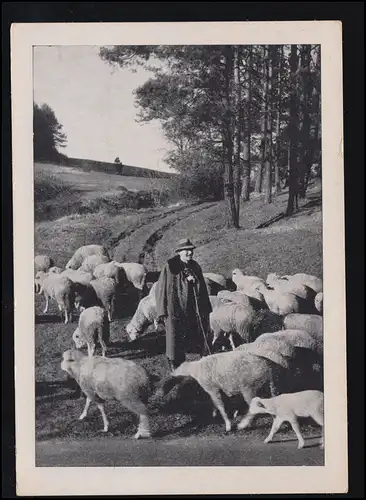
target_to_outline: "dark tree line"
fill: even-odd
[[[34,158],[35,161],[50,161],[60,159],[63,155],[59,152],[59,148],[67,146],[66,145],[67,140],[66,135],[63,131],[63,127],[57,120],[54,110],[48,104],[43,104],[40,106],[34,103],[33,106],[33,136]]]
[[[291,215],[298,206],[298,199],[305,196],[313,164],[321,165],[320,120],[320,46],[307,45],[263,46],[118,46],[101,48],[99,56],[109,64],[132,68],[137,64],[151,71],[152,77],[135,91],[135,97],[140,109],[139,121],[159,120],[165,135],[171,144],[171,150],[167,159],[168,163],[180,172],[182,182],[190,193],[205,197],[212,196],[226,200],[228,227],[239,227],[240,204],[250,199],[252,190],[264,194],[264,203],[271,203],[273,194],[279,193],[285,184],[289,187],[287,215]]]

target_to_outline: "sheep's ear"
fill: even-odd
[[[259,400],[257,402],[257,406],[261,408],[265,408],[265,405],[261,402],[263,401]]]

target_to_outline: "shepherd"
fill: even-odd
[[[197,353],[203,356],[209,354],[209,349],[207,336],[209,329],[209,315],[212,310],[208,292],[201,267],[193,258],[193,252],[195,247],[187,237],[179,241],[178,245],[175,251],[176,255],[168,260],[161,272],[156,289],[156,299],[158,323],[165,324],[166,336],[166,354],[171,370],[173,370],[186,360],[186,353]]]

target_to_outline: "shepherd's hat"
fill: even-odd
[[[196,248],[188,238],[183,238],[185,239],[181,239],[178,243],[178,245],[175,251],[178,252],[182,251],[183,250],[192,250]]]

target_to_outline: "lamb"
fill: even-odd
[[[310,417],[319,425],[324,428],[324,397],[321,391],[310,390],[295,393],[283,394],[270,398],[266,399],[255,397],[251,400],[249,410],[250,414],[254,415],[264,413],[273,415],[274,419],[270,433],[264,442],[267,443],[271,442],[275,434],[279,429],[282,423],[286,421],[290,423],[298,439],[298,449],[304,448],[304,440],[301,434],[298,422],[298,417]],[[322,432],[321,445],[322,449],[324,446],[324,435]]]
[[[78,326],[74,332],[73,339],[77,349],[82,348],[86,343],[88,350],[88,354],[90,357],[94,355],[96,341],[98,340],[102,349],[102,357],[105,357],[107,347],[106,345],[109,341],[109,336],[110,332],[109,323],[106,312],[102,307],[94,306],[84,310],[80,315]]]
[[[98,305],[104,307],[107,312],[109,321],[112,321],[114,310],[116,295],[116,290],[117,286],[114,280],[110,278],[103,277],[98,279],[92,280],[85,288],[85,290],[78,303],[79,308],[86,308]]]
[[[297,273],[293,275],[286,275],[281,278],[286,279],[293,282],[297,282],[299,284],[305,285],[313,289],[315,293],[318,293],[323,291],[323,283],[321,279],[317,277],[303,273]]]
[[[146,267],[141,264],[135,263],[129,263],[125,262],[121,263],[116,262],[117,266],[124,269],[128,281],[138,290],[143,291],[145,286],[147,273]]]
[[[293,329],[298,330],[304,330],[312,334],[316,335],[317,338],[321,340],[323,339],[323,319],[321,316],[314,314],[288,314],[284,319],[284,328],[289,330]]]
[[[262,293],[265,301],[270,310],[275,313],[282,316],[292,313],[296,313],[300,311],[301,304],[301,300],[296,294],[284,292],[279,289],[273,289],[267,288],[266,284],[262,283],[258,283],[256,286],[258,291]]]
[[[206,356],[196,361],[188,361],[184,362],[175,370],[171,376],[164,380],[159,390],[164,395],[175,386],[183,384],[188,377],[193,377],[207,393],[210,396],[214,406],[219,412],[225,423],[225,428],[226,432],[231,432],[231,423],[227,415],[220,392],[221,391],[229,397],[237,395],[242,395],[249,406],[252,399],[260,389],[271,382],[272,376],[272,364],[269,360],[256,356],[244,351],[236,350],[235,351],[223,352]],[[250,422],[253,416],[249,414],[242,419],[238,425],[239,429],[245,428]]]
[[[39,287],[39,295],[43,292],[46,302],[46,304],[43,312],[47,313],[50,298],[57,300],[59,310],[64,311],[65,317],[65,324],[72,321],[72,312],[74,307],[75,295],[75,290],[72,281],[68,278],[56,273],[52,273],[48,274],[42,271],[39,271],[36,276],[36,283]]]
[[[157,319],[157,315],[156,304],[152,296],[148,295],[140,300],[136,311],[133,317],[130,322],[126,327],[126,331],[129,337],[130,341],[134,341],[138,335],[142,333],[147,326],[154,323],[155,328],[158,328]]]
[[[86,416],[91,402],[95,401],[102,415],[104,427],[102,432],[107,432],[109,425],[104,409],[104,400],[117,400],[127,409],[139,416],[138,428],[135,439],[151,437],[147,406],[151,382],[148,374],[143,367],[130,360],[118,358],[105,358],[98,356],[89,357],[78,351],[73,349],[64,352],[60,368],[65,371],[76,380],[81,389],[86,394],[86,405],[78,420],[83,420]]]
[[[323,314],[323,292],[319,292],[315,297],[314,302],[315,307],[317,311],[321,314]]]
[[[107,250],[101,245],[85,245],[76,250],[72,257],[67,263],[65,267],[67,269],[72,269],[76,270],[81,266],[84,260],[87,256],[94,255],[102,255],[106,256],[110,261]]]
[[[36,275],[39,271],[48,272],[51,267],[54,266],[54,262],[52,258],[46,255],[36,255],[34,259],[34,275]]]
[[[109,258],[107,256],[103,255],[89,255],[83,260],[82,264],[79,268],[80,271],[90,272],[93,273],[96,267],[102,264],[110,262]]]
[[[223,334],[228,336],[233,349],[235,348],[233,337],[233,333],[238,333],[245,343],[250,341],[251,323],[255,316],[255,309],[249,305],[244,307],[234,303],[225,303],[215,309],[210,314],[210,325],[213,335],[212,346],[216,342],[220,335]]]

